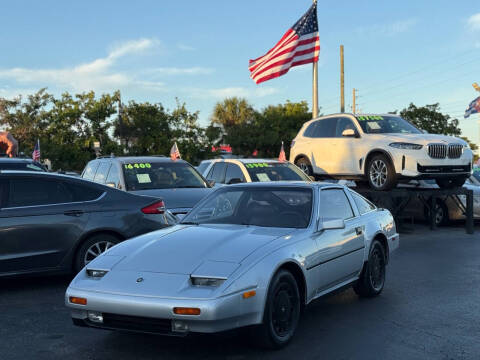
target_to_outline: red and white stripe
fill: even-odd
[[[320,49],[319,36],[318,32],[312,33],[299,37],[294,30],[289,29],[278,43],[265,55],[249,62],[249,69],[251,73],[251,77],[257,84],[283,75],[288,72],[291,67],[297,66],[318,61]]]

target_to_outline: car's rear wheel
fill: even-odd
[[[435,211],[434,215],[435,225],[438,226],[444,225],[448,225],[449,221],[449,217],[448,208],[444,201],[437,199],[435,206]],[[426,220],[430,220],[430,212],[429,208],[425,206],[424,211]]]
[[[436,182],[439,187],[445,189],[449,189],[457,187],[462,187],[467,179],[464,177],[455,177],[453,178],[440,178],[436,179]]]
[[[283,347],[289,343],[294,335],[299,321],[301,308],[300,303],[300,297],[297,283],[293,275],[288,270],[281,270],[275,274],[269,287],[262,325],[258,326],[253,335],[255,342],[263,347],[274,349],[278,349]]]
[[[78,273],[78,272],[90,262],[103,253],[115,245],[120,242],[120,239],[113,235],[109,234],[97,234],[89,238],[81,245],[76,254],[75,258],[74,267],[74,271]]]
[[[379,240],[373,240],[370,250],[368,261],[365,265],[360,277],[353,287],[358,296],[363,297],[371,297],[378,296],[382,291],[385,283],[386,267],[386,260],[385,249]]]
[[[303,157],[300,158],[295,161],[295,165],[299,167],[307,176],[314,176],[313,171],[313,169],[310,162],[307,158]]]
[[[379,154],[372,157],[368,164],[367,171],[367,177],[370,187],[375,190],[387,190],[391,189],[395,187],[397,182],[395,170],[392,163],[384,154]]]

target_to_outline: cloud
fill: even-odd
[[[130,75],[113,71],[112,68],[121,58],[133,55],[138,55],[149,49],[157,47],[159,43],[157,39],[139,39],[122,43],[112,48],[108,53],[106,57],[96,59],[90,62],[71,67],[59,69],[31,69],[18,67],[9,69],[0,69],[0,79],[9,79],[21,84],[37,84],[42,87],[49,86],[72,89],[76,91],[85,91],[94,90],[99,91],[104,90],[108,91],[122,87],[138,85],[142,83],[138,81]]]
[[[480,31],[480,13],[478,13],[469,17],[469,18],[467,21],[467,27],[472,31]]]
[[[193,98],[198,98],[203,99],[210,98],[219,99],[237,96],[235,97],[255,98],[264,97],[268,96],[273,95],[279,92],[278,88],[268,87],[260,87],[253,89],[242,87],[225,87],[227,88],[204,89],[196,88],[192,88],[184,89],[184,91],[190,94]]]
[[[182,43],[178,43],[177,46],[177,48],[183,51],[194,51],[197,50],[193,47]]]
[[[154,68],[146,70],[146,72],[152,75],[205,75],[213,73],[214,69],[210,68],[198,67],[185,68],[169,67],[162,67],[158,68]]]
[[[378,35],[387,37],[391,37],[408,31],[415,26],[418,21],[414,18],[409,18],[411,19],[406,19],[387,24],[380,24],[369,26],[363,26],[356,29],[356,33],[360,35]]]

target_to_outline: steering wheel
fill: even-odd
[[[215,207],[214,214],[212,215],[217,216],[225,212],[232,211],[233,213],[233,207],[229,199],[225,198],[218,198],[217,201],[217,203]]]

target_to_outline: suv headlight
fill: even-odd
[[[469,149],[470,149],[470,147],[468,143],[464,144],[463,143],[463,148],[464,150]]]
[[[203,277],[191,277],[191,281],[194,286],[202,286],[217,287],[221,285],[227,279],[223,278]]]
[[[415,144],[411,143],[399,142],[393,142],[395,143],[390,143],[389,146],[394,148],[403,149],[414,150],[418,150],[422,149],[423,145]]]

